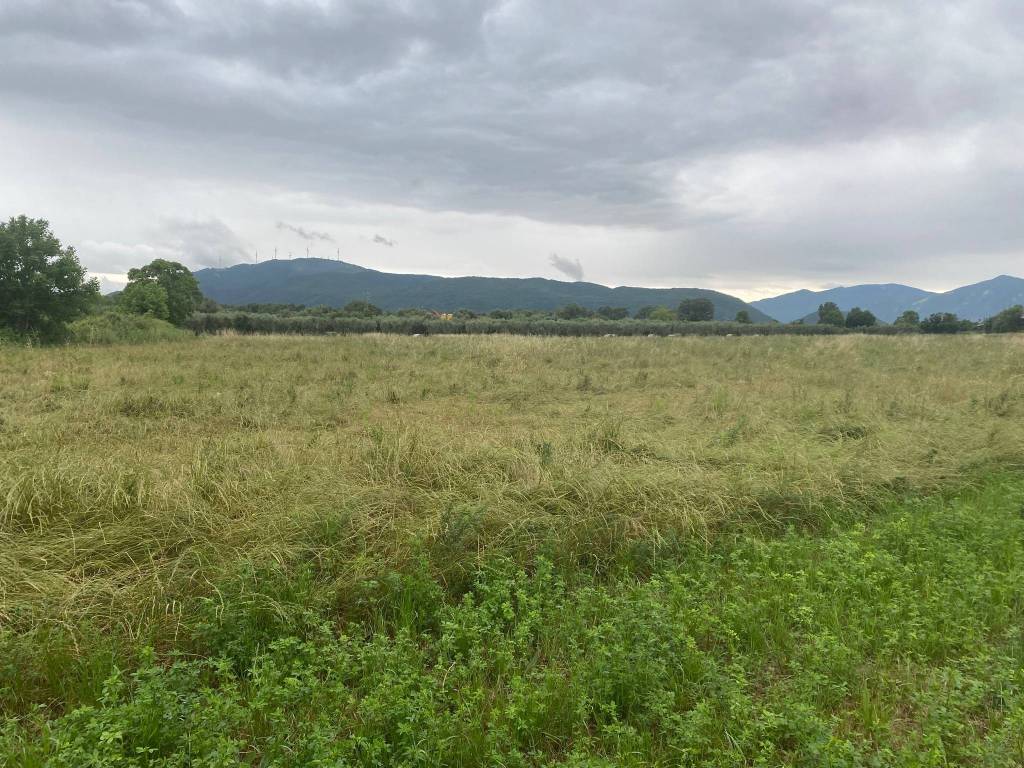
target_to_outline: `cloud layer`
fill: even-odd
[[[331,242],[374,266],[467,273],[556,272],[546,253],[587,261],[589,278],[607,282],[702,284],[749,290],[871,279],[961,282],[1021,268],[1024,221],[1016,203],[1024,192],[1024,88],[1024,6],[1012,0],[767,0],[760,3],[647,0],[626,4],[591,0],[417,0],[303,0],[248,2],[6,0],[0,8],[0,94],[6,106],[0,134],[24,158],[0,158],[0,214],[19,212],[32,201],[79,241],[145,242],[154,248],[185,248],[194,265],[211,261],[209,244],[222,242],[218,260],[240,259],[284,236],[282,247]],[[36,169],[48,162],[69,162],[80,170],[77,186],[131,183],[134,193],[70,188]],[[383,226],[411,247],[358,250]],[[121,267],[83,245],[82,254],[98,272]],[[517,235],[481,249],[496,221]],[[271,201],[261,221],[243,198]],[[95,137],[81,152],[69,149],[86,133]],[[45,136],[24,126],[49,126]]]

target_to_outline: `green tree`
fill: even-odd
[[[167,291],[156,282],[136,282],[130,284],[122,291],[119,301],[119,307],[130,314],[147,315],[163,320],[167,320],[169,315]]]
[[[894,324],[903,327],[916,327],[920,325],[920,317],[918,312],[913,310],[905,310],[897,319]]]
[[[588,318],[593,316],[593,312],[589,309],[577,304],[571,303],[560,308],[555,312],[557,318],[569,320],[574,319]]]
[[[818,320],[819,324],[839,327],[843,327],[845,323],[845,318],[842,312],[834,302],[825,302],[818,307]]]
[[[956,314],[950,313],[934,313],[920,323],[920,327],[923,333],[953,334],[962,330],[966,330],[965,323],[958,318]]]
[[[988,320],[986,324],[989,331],[996,333],[1004,333],[1009,332],[1024,331],[1024,306],[1020,305],[1015,305],[999,313]]]
[[[629,317],[629,310],[624,307],[618,307],[602,306],[596,311],[598,316],[604,319],[611,320],[621,320]]]
[[[356,317],[373,317],[383,315],[383,310],[377,306],[367,301],[360,300],[356,300],[348,303],[341,309],[345,315]]]
[[[749,324],[752,322],[748,310],[741,310],[736,313],[735,322],[743,324]]]
[[[678,319],[689,322],[700,321],[709,321],[713,319],[714,315],[714,304],[708,299],[700,298],[682,300],[678,306],[677,313]]]
[[[658,307],[651,305],[647,305],[640,308],[635,314],[635,319],[649,319],[653,313]]]
[[[156,283],[164,289],[167,295],[168,321],[179,326],[183,325],[196,309],[203,298],[195,278],[187,267],[177,262],[158,259],[143,267],[128,270],[129,285],[143,283]]]
[[[204,296],[196,308],[198,312],[207,313],[216,313],[220,311],[220,305],[214,300]]]
[[[871,311],[857,307],[853,307],[847,315],[845,321],[846,328],[858,328],[875,326],[877,323],[877,319]]]
[[[671,322],[677,320],[677,315],[668,308],[663,306],[657,306],[659,307],[654,307],[648,319],[661,322]]]
[[[66,336],[68,323],[83,315],[97,302],[99,295],[98,281],[86,278],[86,270],[79,262],[73,247],[64,247],[53,234],[46,220],[29,218],[23,215],[0,223],[0,327],[6,327],[17,336],[34,337],[42,341],[59,341]]]

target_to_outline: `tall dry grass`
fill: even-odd
[[[22,635],[62,626],[74,637],[98,632],[169,644],[199,600],[216,601],[220,586],[244,564],[312,567],[322,582],[318,594],[353,612],[352,586],[426,555],[443,579],[455,585],[475,560],[497,549],[524,558],[540,550],[600,571],[637,546],[648,556],[682,537],[707,536],[730,524],[767,526],[812,525],[905,492],[959,485],[989,469],[1024,464],[1024,339],[1017,337],[905,337],[598,339],[487,337],[418,338],[362,336],[346,338],[206,338],[169,346],[0,350],[0,630]]]

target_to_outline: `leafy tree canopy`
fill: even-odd
[[[874,314],[868,310],[862,309],[858,307],[853,307],[847,315],[845,321],[846,328],[853,328],[870,327],[877,324],[877,320]]]
[[[963,330],[969,330],[972,325],[969,321],[963,321],[958,318],[956,314],[950,313],[934,313],[920,323],[921,332],[928,333],[956,333]]]
[[[358,300],[349,302],[344,306],[342,311],[346,314],[357,317],[371,317],[378,316],[383,314],[383,310],[379,307],[367,301]]]
[[[1006,309],[989,319],[986,324],[991,332],[1000,333],[1024,331],[1024,306],[1020,305],[1016,305]]]
[[[751,319],[747,310],[741,310],[736,313],[735,322],[745,324],[751,323]]]
[[[677,315],[680,320],[689,322],[698,321],[709,321],[714,319],[714,305],[709,299],[699,298],[695,299],[685,299],[678,305]]]
[[[597,315],[604,319],[611,320],[621,320],[629,317],[629,310],[624,307],[601,306],[596,310]]]
[[[163,320],[167,320],[169,315],[167,291],[162,286],[155,282],[135,282],[128,285],[121,294],[119,302],[119,307],[130,314],[147,315]]]
[[[164,289],[167,295],[168,320],[175,325],[183,325],[196,309],[203,298],[196,280],[189,269],[180,263],[161,259],[157,259],[146,266],[130,270],[128,274],[129,285],[140,283],[156,283]]]
[[[648,318],[651,320],[662,322],[672,322],[677,319],[677,315],[668,308],[663,306],[654,307]]]
[[[569,320],[574,319],[588,318],[593,316],[593,311],[578,304],[572,303],[559,308],[556,312],[556,318]]]
[[[64,247],[51,231],[48,222],[42,219],[31,219],[23,215],[0,223],[0,327],[5,327],[17,336],[35,338],[41,341],[59,341],[65,337],[68,323],[85,314],[99,297],[98,281],[86,278],[86,270],[79,262],[73,247]]]
[[[914,310],[905,310],[897,319],[894,324],[900,326],[918,326],[920,323],[920,317],[918,312]]]
[[[825,302],[819,306],[818,311],[819,324],[841,327],[845,326],[845,318],[838,305],[833,302]]]

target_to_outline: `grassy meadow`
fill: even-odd
[[[1022,335],[685,338],[366,337],[202,337],[147,344],[0,350],[0,766],[664,765],[711,766],[1020,766],[1024,755],[1024,343]]]

